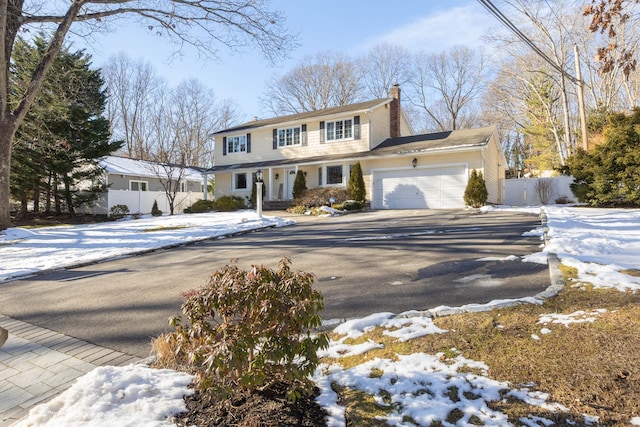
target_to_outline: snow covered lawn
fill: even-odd
[[[390,358],[376,358],[346,369],[340,363],[341,358],[364,354],[385,345],[370,339],[358,344],[348,345],[346,338],[356,338],[376,327],[384,328],[384,336],[406,343],[427,334],[445,334],[449,332],[435,326],[429,316],[409,312],[401,321],[391,313],[375,313],[363,319],[355,319],[334,328],[336,338],[324,355],[335,361],[319,367],[314,378],[322,392],[319,401],[330,413],[329,426],[345,426],[345,408],[340,405],[331,385],[354,388],[369,394],[381,405],[390,409],[382,418],[391,425],[402,426],[425,425],[437,420],[444,423],[449,414],[456,413],[456,425],[510,425],[505,414],[488,406],[489,402],[509,398],[552,412],[567,411],[565,407],[548,400],[549,396],[521,385],[516,386],[490,378],[485,362],[467,359],[453,350],[448,354],[426,354],[421,352]],[[90,242],[100,245],[101,252],[120,257],[130,250],[146,249],[163,242],[182,242],[232,231],[287,223],[278,219],[266,218],[260,221],[250,212],[223,215],[225,219],[197,215],[163,218],[152,223],[132,221],[70,229],[11,229],[0,238],[1,279],[46,268],[62,267],[65,262],[81,262],[86,251],[78,250],[82,243]],[[176,397],[190,392],[186,387],[188,380],[183,373],[166,371],[147,377],[148,368],[100,368],[79,379],[74,386],[50,402],[35,408],[19,426],[77,425],[80,419],[84,425],[155,426],[170,425],[169,416],[184,409]],[[576,268],[581,282],[626,291],[638,291],[640,284],[640,210],[609,210],[565,207],[546,207],[548,244],[538,253],[529,255],[527,261],[545,262],[547,252],[555,252],[563,264]],[[539,316],[540,332],[545,337],[553,326],[565,328],[577,323],[593,322],[608,312],[600,308],[565,314],[550,313]],[[534,426],[550,425],[550,420],[531,414],[520,419],[521,425]],[[149,233],[142,232],[147,227],[157,227],[161,223],[170,228],[184,223],[188,227]],[[587,425],[597,423],[597,419],[586,415],[582,422]],[[530,232],[542,237],[544,230],[540,228]],[[627,421],[640,426],[640,416]],[[33,256],[34,262],[23,262]]]
[[[254,211],[245,211],[208,213],[157,217],[147,216],[138,220],[128,219],[111,222],[76,226],[64,226],[40,228],[12,228],[0,233],[0,282],[13,278],[41,272],[126,256],[156,249],[173,246],[266,227],[290,225],[294,222],[280,218],[263,216],[260,220]]]

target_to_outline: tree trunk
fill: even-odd
[[[65,194],[64,194],[67,205],[68,212],[72,215],[70,216],[75,216],[75,210],[73,205],[73,201],[71,189],[71,183],[70,185],[71,179],[66,173],[63,177],[65,192]]]
[[[52,195],[53,181],[53,173],[49,172],[47,180],[46,197],[46,203],[45,212],[47,213],[51,213],[52,211],[52,201],[53,193]]]
[[[11,122],[11,119],[3,118],[0,122],[0,231],[11,227],[10,208],[10,171],[12,142],[15,129]]]

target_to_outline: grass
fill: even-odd
[[[482,313],[470,313],[438,318],[433,322],[448,333],[431,335],[401,343],[383,334],[379,327],[350,342],[355,343],[371,340],[384,344],[384,348],[372,350],[362,355],[326,361],[339,363],[346,369],[376,358],[394,358],[399,354],[425,353],[432,354],[442,353],[445,358],[460,354],[466,358],[481,361],[489,366],[488,376],[495,380],[508,382],[511,386],[534,385],[533,389],[550,394],[548,401],[559,403],[570,409],[568,413],[551,412],[532,407],[514,399],[508,399],[491,403],[492,407],[506,414],[514,425],[522,425],[519,421],[520,417],[533,415],[553,420],[558,426],[581,425],[584,421],[583,414],[599,417],[599,425],[606,426],[626,425],[632,417],[640,416],[640,309],[640,295],[612,290],[600,290],[568,286],[556,297],[548,300],[542,305],[525,305]],[[372,397],[360,391],[341,388],[338,399],[347,407],[347,425],[370,426],[384,425],[376,417],[390,410],[376,404]],[[569,314],[580,310],[591,311],[597,309],[606,309],[595,322],[571,324],[568,328],[560,324],[546,325],[553,332],[544,335],[539,331],[546,326],[538,323],[542,314],[558,313]],[[575,272],[564,267],[563,272],[567,280],[575,279]],[[460,416],[451,413],[449,423]],[[543,337],[539,340],[533,339],[533,334]]]

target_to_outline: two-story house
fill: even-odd
[[[250,196],[254,174],[260,169],[263,173],[266,192],[264,201],[291,200],[294,180],[298,170],[305,172],[307,188],[324,187],[346,187],[352,166],[357,162],[361,163],[367,198],[375,209],[464,208],[463,194],[472,168],[483,172],[487,185],[490,203],[500,203],[506,162],[493,127],[416,135],[411,135],[411,128],[401,109],[400,88],[396,85],[390,90],[390,97],[359,103],[280,117],[253,121],[215,133],[215,153],[216,165],[207,172],[215,175],[215,197],[225,195]]]

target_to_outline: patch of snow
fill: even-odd
[[[15,427],[50,426],[65,426],[80,425],[88,427],[101,427],[107,425],[129,426],[133,427],[144,426],[149,427],[174,426],[171,416],[188,410],[182,396],[191,394],[193,390],[186,388],[192,381],[193,377],[185,373],[162,369],[153,369],[143,365],[129,365],[122,367],[98,367],[78,379],[70,388],[47,403],[37,406],[30,411],[27,417],[14,424]]]

